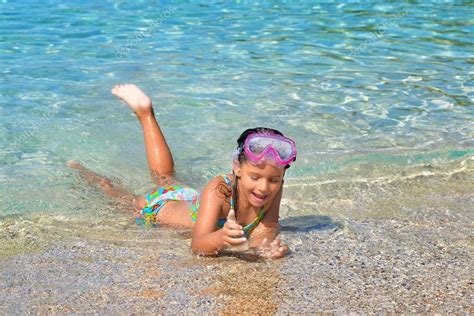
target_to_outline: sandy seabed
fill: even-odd
[[[33,313],[105,313],[109,314],[152,313],[168,314],[197,313],[224,314],[311,314],[316,312],[347,313],[473,313],[472,243],[474,192],[472,168],[464,168],[454,172],[439,174],[423,174],[382,183],[350,182],[288,182],[282,206],[281,237],[290,245],[291,253],[281,260],[265,261],[247,252],[241,253],[230,250],[217,258],[198,257],[189,253],[190,231],[163,227],[151,230],[139,229],[126,215],[114,219],[81,217],[73,218],[48,214],[3,217],[0,223],[0,312],[4,314]],[[309,208],[318,212],[297,212]]]

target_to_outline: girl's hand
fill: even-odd
[[[261,245],[256,248],[256,250],[257,254],[264,258],[273,259],[282,258],[289,249],[288,246],[281,243],[281,240],[277,239],[273,240],[273,242],[269,242],[267,238],[264,238],[264,239]]]
[[[221,230],[223,235],[223,241],[225,246],[233,246],[240,245],[246,242],[247,240],[244,235],[242,227],[236,221],[235,213],[233,209],[231,209],[228,214],[226,222]]]

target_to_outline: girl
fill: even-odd
[[[147,158],[152,177],[158,188],[150,193],[145,198],[131,194],[75,162],[68,165],[81,171],[91,183],[100,184],[103,191],[110,196],[121,198],[134,206],[136,221],[148,225],[156,223],[194,227],[191,247],[194,253],[205,255],[217,254],[228,246],[238,246],[246,243],[262,257],[271,258],[281,258],[288,251],[288,247],[275,238],[278,231],[278,217],[285,171],[296,158],[296,148],[294,142],[275,130],[263,128],[248,129],[237,140],[238,145],[234,154],[233,173],[214,177],[205,187],[200,197],[194,189],[184,186],[174,185],[174,164],[171,152],[156,120],[150,98],[134,84],[116,85],[110,92],[123,100],[135,113],[143,129]]]

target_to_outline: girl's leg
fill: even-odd
[[[71,168],[78,170],[80,175],[92,186],[100,189],[103,193],[119,202],[120,202],[122,208],[135,210],[135,215],[139,215],[146,204],[146,198],[131,193],[122,187],[117,185],[113,185],[111,181],[104,177],[85,167],[78,162],[74,161],[69,161],[66,165]],[[186,227],[193,227],[194,223],[189,215],[190,203],[185,201],[168,201],[161,209],[156,219],[162,224],[174,225]]]
[[[170,184],[174,175],[174,163],[171,152],[168,146],[161,130],[156,120],[151,100],[145,93],[136,86],[132,84],[124,84],[120,85],[116,85],[110,92],[124,101],[133,110],[142,126],[148,163],[152,179],[156,184],[161,186]]]
[[[114,186],[111,181],[87,168],[82,165],[78,162],[74,161],[69,161],[66,165],[71,168],[78,170],[80,175],[87,181],[89,185],[99,188],[102,192],[108,196],[116,199],[125,204],[127,208],[133,207],[135,210],[139,210],[143,208],[146,203],[145,198],[131,193],[124,188],[117,185]]]

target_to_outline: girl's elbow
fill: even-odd
[[[213,242],[208,240],[202,240],[199,238],[193,238],[192,242],[191,243],[191,251],[195,254],[202,256],[214,256],[218,254],[222,247],[220,247]]]
[[[200,252],[200,249],[197,242],[193,239],[191,243],[191,249],[192,253],[197,254],[201,253]]]
[[[194,246],[196,245],[191,245],[191,249],[192,253],[201,256],[214,256],[218,255],[219,252],[216,250],[203,249],[202,247]]]

